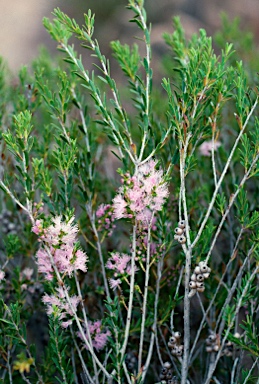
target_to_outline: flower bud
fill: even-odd
[[[169,362],[165,362],[163,365],[165,368],[170,369],[171,367],[171,363]]]
[[[213,349],[215,352],[219,351],[219,346],[218,345],[214,345]]]

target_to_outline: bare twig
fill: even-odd
[[[191,248],[194,248],[197,243],[199,240],[204,228],[211,213],[213,207],[220,187],[222,183],[234,154],[238,144],[242,136],[251,117],[258,103],[258,99],[256,99],[256,100],[250,111],[242,128],[239,133],[233,146],[227,161],[220,177],[218,181],[217,186],[214,191],[211,201],[208,207],[207,211],[203,220],[196,236],[193,242],[192,243]]]

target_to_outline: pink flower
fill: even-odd
[[[52,224],[43,230],[42,231],[41,240],[45,243],[49,250],[49,254],[45,246],[41,247],[36,254],[39,272],[44,273],[47,280],[52,280],[53,276],[53,272],[52,261],[50,255],[50,253],[59,272],[66,273],[70,278],[75,270],[87,271],[86,263],[88,259],[86,255],[82,250],[78,250],[76,244],[78,230],[77,226],[72,224],[74,219],[74,216],[68,221],[62,222],[60,216],[59,216],[52,219]]]
[[[45,294],[42,299],[42,302],[45,304],[49,304],[51,306],[61,306],[61,302],[59,298],[53,295],[51,295],[51,296],[45,293]]]
[[[53,269],[51,263],[51,261],[47,252],[42,248],[38,250],[36,255],[37,259],[38,269],[39,273],[44,273],[47,280],[52,280],[53,278]]]
[[[114,214],[115,218],[119,219],[125,217],[126,208],[127,204],[122,196],[123,195],[118,194],[113,200]]]
[[[131,177],[127,172],[124,178],[124,185],[119,189],[118,193],[113,200],[114,215],[115,219],[135,217],[138,221],[148,224],[153,214],[154,213],[161,210],[164,203],[169,194],[168,186],[164,179],[162,170],[157,170],[155,169],[157,162],[151,159],[150,161],[140,166],[135,175]]]
[[[110,288],[114,290],[122,283],[120,279],[116,279],[110,278],[109,281]]]
[[[104,348],[105,344],[106,346],[108,336],[110,336],[110,332],[108,331],[105,333],[97,333],[94,338],[93,343],[94,348],[98,351]]]
[[[42,220],[36,220],[35,224],[32,228],[32,232],[33,232],[38,235],[41,231],[42,233]]]
[[[210,141],[204,141],[199,148],[200,153],[204,156],[211,156],[211,153],[213,145],[213,141],[212,140]],[[217,151],[217,150],[221,145],[222,144],[218,141],[214,141],[214,150]]]
[[[115,264],[112,263],[112,260],[108,259],[107,263],[106,264],[106,268],[112,270],[116,268]]]
[[[110,209],[110,205],[108,204],[104,205],[106,204],[101,204],[96,211],[96,216],[99,218],[105,215],[106,211]]]
[[[80,250],[76,251],[75,256],[76,256],[73,264],[73,265],[76,270],[81,270],[82,272],[86,272],[87,270],[86,261],[87,263],[87,257],[85,253],[83,251]]]
[[[64,328],[66,328],[71,325],[72,325],[72,320],[68,320],[68,321],[61,322],[61,326]]]
[[[69,245],[73,244],[76,240],[76,236],[78,231],[78,229],[77,225],[72,225],[73,221],[74,221],[74,217],[73,217],[67,222],[62,222],[61,216],[57,216],[52,219],[53,223],[53,225],[49,226],[47,231],[45,241],[50,243],[51,245],[55,245],[59,243],[59,241],[61,241],[66,244]]]
[[[114,276],[129,274],[131,256],[130,256],[126,254],[120,254],[117,252],[111,255],[106,264],[106,268],[114,271]],[[118,284],[118,280],[110,279],[110,284],[111,288],[115,289],[121,282],[119,278],[119,282],[120,281]]]
[[[101,321],[97,321],[93,322],[89,321],[88,324],[93,347],[98,351],[104,348],[107,343],[108,339],[108,338],[111,334],[109,330],[103,330],[102,327]],[[82,340],[84,340],[83,336],[79,331],[77,334],[81,339]],[[86,331],[85,332],[85,338],[89,341],[88,335]],[[85,348],[87,348],[86,345]]]
[[[80,301],[80,299],[78,296],[74,295],[69,298],[73,310],[72,310],[69,304],[66,299],[64,290],[62,287],[58,287],[57,289],[56,287],[57,295],[49,295],[45,293],[45,294],[42,299],[43,303],[48,306],[47,307],[47,314],[50,315],[54,312],[54,307],[57,307],[59,311],[59,319],[61,320],[74,315],[72,313],[77,311],[77,307]],[[63,321],[65,322],[61,322],[61,327],[65,328],[72,324],[72,320],[70,319],[68,320]]]

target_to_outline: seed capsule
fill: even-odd
[[[211,351],[212,353],[213,349],[211,346],[207,346],[206,348],[206,352],[210,353]]]
[[[197,275],[196,274],[192,274],[191,279],[192,281],[196,281],[197,279]]]
[[[203,276],[205,279],[209,278],[210,274],[211,273],[205,272],[207,273],[203,273]]]
[[[201,261],[203,262],[199,262],[199,266],[202,272],[204,273],[208,271],[208,268],[205,262]]]
[[[182,244],[186,243],[186,237],[182,235],[178,238],[179,243]]]
[[[197,292],[200,292],[201,293],[205,291],[205,287],[202,287],[198,288],[197,286]]]
[[[169,362],[165,362],[163,365],[165,368],[170,369],[171,367],[171,363]]]
[[[175,234],[174,236],[174,240],[178,240],[177,241],[179,240],[179,236]]]
[[[219,349],[219,346],[218,345],[214,345],[213,349],[216,353]]]
[[[176,348],[172,348],[174,349],[171,349],[171,353],[172,355],[176,355]]]
[[[161,370],[161,376],[165,376],[167,374],[168,370],[166,367],[163,367]]]
[[[203,288],[204,287],[204,283],[202,282],[197,282],[196,284],[197,288]]]
[[[201,270],[199,266],[197,266],[196,268],[195,266],[194,273],[198,275],[199,274],[201,274]]]
[[[174,230],[177,235],[182,235],[184,231],[183,230],[183,229],[176,227],[178,228],[174,228],[176,229]]]
[[[185,222],[186,221],[183,220],[179,221],[178,226],[179,228],[184,229],[185,227]]]
[[[214,334],[212,334],[208,336],[207,340],[211,342],[215,341],[216,339],[216,335]]]
[[[177,340],[178,339],[181,337],[181,333],[177,331],[178,332],[174,332],[174,336]]]
[[[189,286],[191,289],[195,289],[196,287],[196,282],[192,281],[190,281]]]
[[[171,371],[169,371],[166,376],[166,378],[167,380],[172,378],[173,375]]]
[[[178,341],[177,340],[175,336],[172,336],[169,338],[169,342],[173,344],[174,344]]]
[[[198,282],[200,282],[204,281],[204,277],[203,274],[198,274],[196,277]]]
[[[173,376],[172,379],[168,380],[167,383],[168,384],[178,384],[179,382],[176,376]]]
[[[182,348],[181,350],[178,346],[178,348],[176,348],[176,354],[177,356],[181,356],[182,354]]]

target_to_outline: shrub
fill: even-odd
[[[174,18],[174,33],[163,35],[172,53],[164,59],[166,76],[162,81],[162,87],[152,89],[151,29],[147,20],[143,0],[130,0],[128,7],[143,36],[145,53],[142,58],[137,44],[129,46],[116,41],[111,43],[113,54],[127,80],[127,88],[116,84],[108,61],[94,37],[94,16],[90,11],[85,16],[85,25],[81,27],[58,9],[54,11],[54,21],[44,19],[44,24],[62,52],[63,62],[54,61],[44,49],[29,71],[26,66],[20,70],[18,83],[10,82],[2,62],[1,81],[1,216],[2,226],[0,279],[1,283],[1,379],[3,383],[156,383],[244,383],[253,382],[259,358],[258,337],[258,275],[259,263],[258,246],[259,234],[258,191],[259,125],[257,117],[258,91],[250,62],[242,63],[242,40],[235,52],[235,38],[241,39],[236,21],[230,30],[234,45],[225,42],[226,25],[217,36],[218,44],[223,44],[221,54],[214,53],[211,39],[203,29],[188,41],[178,18]],[[95,57],[96,72],[90,73],[68,40],[73,36]]]

